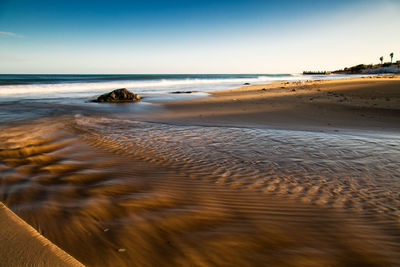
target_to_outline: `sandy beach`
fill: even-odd
[[[344,129],[390,131],[398,132],[400,125],[400,75],[379,75],[359,78],[351,78],[335,80],[330,80],[291,82],[280,82],[262,85],[251,85],[232,90],[225,90],[211,93],[211,97],[191,101],[171,102],[164,103],[167,110],[162,114],[162,119],[167,122],[187,124],[236,126],[263,127],[282,129],[315,130],[333,130]]]
[[[159,1],[52,1],[0,0],[0,267],[43,266],[233,267],[274,266],[283,267],[400,266],[400,50],[400,0],[368,1],[355,0],[343,1],[227,1]]]
[[[148,114],[106,114],[92,113],[51,115],[30,121],[3,125],[0,129],[0,201],[36,230],[30,230],[0,205],[1,226],[6,225],[0,232],[2,242],[10,236],[10,223],[19,239],[11,243],[15,250],[2,245],[0,253],[11,265],[23,265],[28,257],[33,265],[50,265],[60,259],[71,265],[106,266],[249,266],[261,265],[280,266],[398,266],[400,262],[400,184],[399,179],[400,75],[387,75],[337,80],[289,82],[244,86],[237,89],[212,92],[209,97],[162,103],[162,109]],[[45,241],[30,240],[29,250],[23,242],[38,234]],[[38,250],[35,258],[29,255]]]

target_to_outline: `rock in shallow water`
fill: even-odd
[[[135,94],[124,88],[121,89],[117,89],[109,93],[104,94],[98,97],[95,101],[96,102],[112,102],[116,103],[121,102],[135,102],[140,100],[142,98],[137,94]]]

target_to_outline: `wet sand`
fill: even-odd
[[[400,170],[400,143],[396,116],[386,115],[397,111],[399,78],[375,78],[370,85],[368,78],[352,81],[331,81],[310,83],[246,87],[235,91],[217,92],[208,98],[167,104],[164,111],[156,116],[152,115],[143,121],[127,116],[71,115],[47,117],[30,122],[0,127],[0,200],[46,238],[84,264],[91,266],[233,266],[269,265],[274,266],[397,266],[400,262]],[[300,114],[300,110],[278,111],[283,121],[272,121],[267,108],[297,98],[292,108],[303,102],[305,111],[316,109],[309,98],[311,94],[322,95],[318,100],[330,107],[325,118],[310,120],[311,113]],[[361,117],[358,112],[376,112],[374,119],[349,121]],[[326,125],[334,117],[347,111],[342,124]],[[339,94],[351,99],[351,103],[336,102]],[[379,91],[386,96],[374,96],[376,102],[364,103]],[[245,112],[237,107],[256,107],[250,112]],[[350,104],[360,103],[354,115]],[[280,100],[265,94],[274,93],[275,87]],[[364,95],[360,92],[366,88],[370,91]],[[336,127],[347,130],[335,132]]]

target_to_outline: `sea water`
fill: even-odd
[[[236,88],[248,84],[263,84],[282,81],[297,81],[329,79],[336,79],[348,77],[348,75],[312,75],[290,74],[103,74],[11,74],[0,74],[0,124],[45,116],[61,114],[76,113],[86,111],[109,112],[147,112],[152,109],[156,109],[160,106],[152,104],[159,102],[182,99],[189,99],[207,96],[207,93],[218,90]],[[142,101],[133,105],[128,105],[117,107],[113,105],[89,103],[98,96],[119,88],[125,88],[141,95]],[[173,92],[191,92],[183,94],[173,94]]]
[[[70,74],[62,75],[20,75],[9,74],[5,75],[0,75],[0,97],[3,99],[51,98],[64,97],[90,97],[110,91],[119,88],[126,88],[140,94],[165,94],[177,91],[186,91],[207,92],[238,87],[243,85],[244,83],[259,84],[281,81],[292,81],[330,79],[347,77],[344,75],[312,75],[290,74],[167,74],[125,74],[91,75],[87,74],[75,75]]]

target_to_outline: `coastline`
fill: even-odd
[[[279,129],[306,130],[318,131],[357,130],[387,132],[398,132],[400,128],[400,75],[379,75],[359,78],[352,78],[296,82],[278,82],[267,84],[245,86],[238,88],[212,92],[209,97],[189,100],[166,102],[162,103],[165,109],[162,113],[150,117],[150,121],[184,125],[249,127],[255,127]]]
[[[4,204],[12,208],[28,203],[37,208],[36,214],[29,208],[15,211],[19,217],[5,207],[0,215],[4,224],[15,225],[18,241],[0,249],[10,263],[27,258],[38,265],[40,252],[33,259],[27,247],[32,236],[40,241],[43,236],[22,220],[44,227],[47,238],[42,252],[46,261],[59,260],[52,246],[59,245],[81,262],[98,263],[104,261],[124,263],[134,259],[143,264],[154,256],[154,262],[161,263],[173,255],[182,263],[197,262],[204,254],[204,261],[215,255],[213,250],[208,251],[208,238],[219,226],[245,223],[231,232],[222,227],[220,240],[216,240],[215,250],[238,258],[253,250],[253,244],[260,244],[260,260],[265,247],[275,251],[275,245],[286,239],[299,248],[297,252],[281,249],[282,255],[310,257],[309,247],[316,251],[322,244],[326,247],[323,258],[325,262],[338,263],[347,252],[330,245],[361,240],[348,262],[358,255],[365,255],[359,262],[368,263],[388,262],[398,264],[398,230],[397,197],[384,185],[391,184],[390,189],[396,191],[397,184],[384,180],[375,183],[376,175],[386,168],[390,171],[391,165],[386,163],[388,159],[383,157],[375,173],[361,164],[355,172],[352,168],[358,157],[363,158],[375,149],[373,143],[361,144],[355,150],[368,146],[372,149],[353,154],[346,150],[356,139],[349,141],[332,154],[330,147],[349,138],[321,139],[322,147],[306,152],[300,148],[313,144],[312,137],[269,133],[262,135],[248,131],[252,138],[239,130],[229,130],[224,127],[255,128],[333,132],[340,131],[400,133],[400,75],[301,82],[280,82],[212,92],[209,97],[161,103],[165,109],[138,118],[139,122],[124,126],[120,121],[112,122],[110,118],[65,116],[58,119],[47,117],[29,124],[1,129],[0,174],[4,174],[3,188],[14,188],[15,192],[3,198]],[[387,248],[378,252],[366,245],[372,238],[381,239],[380,220],[390,222],[388,234],[384,236]],[[347,171],[367,178],[361,183],[349,184],[329,175],[338,173],[350,161]],[[306,157],[323,151],[327,151],[317,156],[330,160],[334,155],[340,161],[344,152],[350,157],[339,164],[327,165],[312,158],[304,166],[296,164]],[[246,232],[250,225],[266,226],[272,215],[280,214],[265,234]],[[252,162],[252,153],[258,145],[263,148],[279,146],[279,154],[286,148],[288,154],[274,155],[272,149],[265,158],[262,148]],[[299,216],[305,220],[285,230],[281,239],[281,225],[293,216]],[[141,125],[141,120],[175,125],[198,126],[195,131],[189,126],[170,130],[168,126]],[[61,234],[55,216],[66,215],[70,220],[67,228]],[[309,223],[325,229],[321,232],[340,234],[326,239],[308,228]],[[249,244],[241,244],[242,236],[224,240],[226,234],[233,235],[242,228]],[[244,161],[227,156],[233,151],[246,156]],[[209,131],[200,126],[221,126],[221,132]],[[304,229],[309,233],[292,237],[293,229]],[[211,158],[212,150],[216,146],[221,152],[220,157]],[[14,232],[3,228],[1,235],[7,239]],[[232,139],[232,145],[225,151],[226,144],[225,135]],[[298,158],[292,161],[294,148],[299,145]],[[276,236],[276,243],[263,239],[258,237]],[[291,144],[281,146],[281,139],[293,139]],[[237,253],[236,243],[244,246],[243,254]],[[166,252],[158,255],[150,255],[155,248]],[[186,228],[185,239],[175,229]],[[326,214],[322,223],[312,218]],[[314,234],[317,241],[302,242]],[[200,150],[202,137],[208,149]],[[331,221],[346,229],[332,228]],[[324,177],[318,177],[319,163],[321,167]],[[37,218],[37,214],[43,215],[54,220]],[[267,165],[259,159],[267,159],[273,163]],[[130,223],[120,225],[116,218]],[[194,150],[182,150],[187,148],[196,143]],[[270,138],[276,139],[278,143],[268,143]],[[188,257],[184,256],[187,251],[196,256]],[[136,222],[142,231],[137,230],[132,222]],[[280,259],[271,258],[270,261],[280,263]],[[40,250],[41,245],[28,245]],[[242,203],[251,203],[244,207],[239,202],[248,199]],[[81,237],[89,243],[81,245]],[[137,126],[138,132],[128,132]],[[66,258],[68,263],[80,264]],[[238,209],[242,209],[240,216],[236,216]],[[147,223],[150,217],[155,223]],[[351,223],[346,220],[353,215]],[[320,263],[315,255],[313,261]],[[204,235],[196,236],[202,230]],[[203,246],[195,246],[199,241]],[[189,197],[184,192],[191,192]]]

